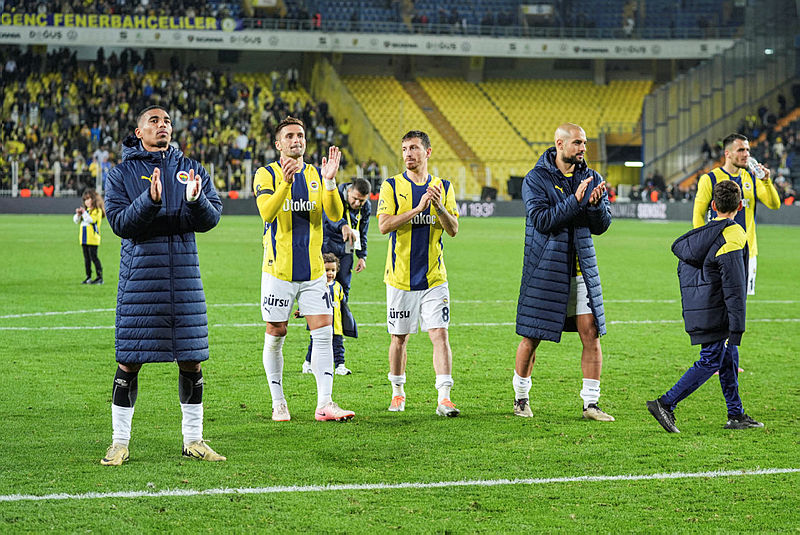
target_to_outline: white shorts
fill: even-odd
[[[582,274],[573,278],[570,282],[570,291],[567,309],[567,317],[588,314],[593,314],[589,302],[588,292]]]
[[[387,329],[390,334],[400,335],[416,333],[418,324],[423,332],[436,328],[448,328],[450,319],[449,292],[448,282],[428,289],[408,291],[399,289],[387,284]]]
[[[748,263],[748,271],[747,291],[747,295],[755,295],[755,287],[757,264],[757,257],[750,257]]]
[[[314,280],[299,282],[292,282],[279,279],[266,272],[262,272],[261,287],[261,296],[260,307],[263,320],[269,322],[284,322],[289,320],[295,299],[297,300],[300,312],[302,316],[333,314],[333,310],[329,293],[327,290],[326,279],[324,275]]]

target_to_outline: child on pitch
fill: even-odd
[[[79,241],[83,250],[86,277],[81,284],[103,284],[102,265],[98,256],[98,249],[101,240],[100,231],[100,226],[105,214],[103,199],[92,189],[86,189],[82,197],[82,206],[76,209],[73,218],[74,222],[80,225],[79,234]],[[96,278],[92,280],[92,262],[95,266]]]
[[[325,253],[323,258],[328,288],[328,293],[332,303],[333,313],[333,332],[334,373],[338,375],[349,375],[353,372],[345,366],[345,350],[343,340],[344,336],[357,338],[357,329],[352,315],[347,305],[347,301],[341,284],[335,280],[340,266],[338,257],[331,253]],[[302,373],[312,373],[311,364],[311,353],[314,339],[311,339],[302,369]],[[299,311],[295,311],[295,317],[299,317]]]
[[[743,228],[734,221],[734,217],[742,208],[741,188],[732,180],[717,182],[713,190],[712,209],[717,212],[718,217],[678,238],[672,245],[672,251],[679,258],[678,269],[685,327],[693,345],[701,344],[700,357],[667,393],[655,400],[646,402],[648,410],[667,432],[678,433],[673,412],[678,403],[688,396],[719,371],[719,379],[727,406],[728,417],[725,429],[760,428],[764,425],[745,414],[738,391],[738,350],[745,327],[745,307],[748,273],[747,267],[748,257],[747,239]]]

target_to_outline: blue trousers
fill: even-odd
[[[738,368],[739,358],[737,346],[727,344],[726,339],[717,342],[702,344],[699,358],[693,365],[664,396],[660,398],[661,403],[671,410],[674,410],[677,404],[687,397],[703,384],[718,371],[723,395],[726,401],[728,414],[732,416],[738,416],[744,413],[738,390]]]
[[[334,367],[345,363],[345,350],[343,341],[345,336],[334,334],[333,337],[333,343]],[[310,338],[307,353],[305,359],[309,363],[311,360],[311,353],[313,345],[313,338]]]

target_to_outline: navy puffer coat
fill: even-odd
[[[576,165],[572,178],[564,177],[555,164],[556,148],[551,146],[539,159],[536,165],[524,178],[522,192],[527,214],[522,278],[516,318],[516,333],[524,337],[559,342],[562,331],[576,331],[574,318],[567,318],[570,281],[576,253],[589,295],[589,301],[599,336],[606,333],[601,284],[593,242],[591,234],[603,234],[612,223],[609,203],[606,193],[596,207],[588,204],[590,193],[603,179],[597,172],[587,167],[585,162]],[[580,181],[592,177],[582,201],[578,202],[574,194]]]
[[[206,360],[209,356],[207,313],[194,232],[205,232],[217,225],[222,211],[222,204],[206,171],[199,163],[184,156],[181,151],[170,146],[166,151],[146,152],[137,138],[131,136],[123,142],[122,163],[111,170],[106,183],[105,206],[109,223],[113,231],[122,238],[115,335],[116,361],[123,363],[134,363]],[[190,168],[201,177],[202,191],[197,201],[187,202],[185,197],[186,183]],[[149,193],[151,177],[156,166],[161,170],[162,194],[161,203],[153,203]]]

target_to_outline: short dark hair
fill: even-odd
[[[425,132],[418,130],[411,130],[404,135],[401,141],[401,143],[404,141],[415,138],[419,138],[421,141],[425,149],[430,149],[431,145],[429,136]]]
[[[327,253],[323,254],[323,262],[326,263],[336,263],[337,273],[340,269],[340,261],[338,257],[334,254],[332,253]]]
[[[738,184],[732,180],[725,180],[717,182],[713,189],[713,199],[718,213],[729,213],[737,210],[741,201],[741,190]]]
[[[369,195],[371,192],[371,185],[369,181],[363,178],[355,178],[350,186],[362,195]]]
[[[146,113],[155,109],[161,110],[167,113],[170,113],[164,106],[158,105],[150,105],[143,109],[137,114],[136,119],[136,124],[137,128],[141,119]]]
[[[737,133],[731,133],[723,139],[722,143],[725,150],[727,150],[730,145],[732,145],[735,140],[748,141],[748,139],[745,135]]]
[[[278,138],[281,130],[286,127],[290,125],[297,125],[304,129],[305,131],[305,127],[303,121],[297,118],[290,116],[288,116],[280,122],[277,126],[275,132],[275,138]]]

